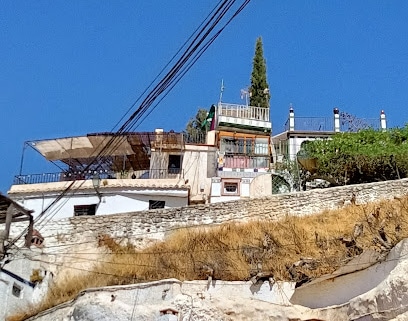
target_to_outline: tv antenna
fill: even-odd
[[[251,95],[249,87],[243,89],[242,88],[240,92],[241,96],[240,94],[241,99],[245,99],[246,106],[249,106],[249,98]]]
[[[220,93],[219,102],[220,104],[222,101],[222,97],[224,89],[225,88],[224,85],[223,78],[221,81]]]

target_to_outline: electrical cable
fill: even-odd
[[[243,10],[250,0],[246,0],[227,21],[225,25],[200,48],[200,46],[234,4],[237,0],[225,0],[219,2],[217,5],[204,20],[196,30],[198,30],[195,36],[190,36],[189,39],[193,39],[188,46],[177,62],[160,82],[153,89],[142,102],[140,106],[112,136],[92,161],[85,167],[84,171],[88,170],[94,165],[101,166],[101,158],[112,153],[112,145],[116,142],[116,149],[118,140],[122,139],[121,135],[133,128],[140,125],[143,114],[147,112],[156,99],[166,90],[168,90],[161,99],[154,105],[153,110],[161,102],[194,64],[208,48],[231,21]],[[48,213],[71,190],[75,184],[76,180],[74,180],[43,210],[35,220],[35,223]],[[27,232],[28,227],[23,233],[9,243],[8,246],[12,246]],[[138,98],[135,102],[129,109],[132,109],[140,99]],[[197,54],[194,57],[194,53],[198,50]],[[152,111],[151,109],[146,118]],[[175,56],[181,51],[180,49]],[[155,79],[160,76],[161,72]],[[170,61],[174,60],[174,56]],[[148,88],[152,87],[149,84]],[[84,183],[83,182],[76,190]]]

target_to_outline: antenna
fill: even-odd
[[[241,99],[245,99],[246,106],[250,105],[249,104],[248,98],[250,95],[249,87],[246,88],[242,89],[241,90],[240,92],[241,96],[240,94]]]
[[[224,89],[225,88],[224,85],[223,78],[221,81],[220,93],[219,102],[220,104],[222,101],[222,97]]]

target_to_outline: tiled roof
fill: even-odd
[[[103,179],[100,183],[99,190],[103,191],[109,189],[127,188],[132,189],[163,189],[182,190],[186,190],[190,188],[190,186],[185,184],[184,179]],[[14,194],[23,194],[41,192],[61,192],[67,188],[73,181],[64,181],[62,182],[57,182],[33,184],[29,184],[13,185],[7,194],[13,195]],[[95,189],[91,180],[78,180],[71,186],[71,190],[82,190]]]

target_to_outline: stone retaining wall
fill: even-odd
[[[301,216],[321,212],[327,209],[335,209],[350,203],[354,195],[357,204],[363,204],[368,202],[394,198],[408,194],[408,179],[346,186],[269,196],[256,199],[242,200],[186,207],[145,211],[93,217],[75,217],[48,222],[42,226],[36,226],[45,238],[45,247],[53,246],[57,244],[67,244],[93,242],[97,241],[97,236],[106,234],[116,238],[122,238],[127,239],[135,245],[144,246],[150,241],[163,239],[171,232],[182,227],[214,225],[232,221],[265,220],[276,220],[288,214]],[[17,224],[13,224],[12,234],[17,233]]]

